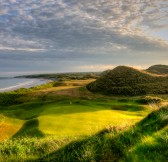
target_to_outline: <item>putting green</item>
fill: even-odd
[[[84,100],[79,102],[77,101],[72,102],[64,101],[64,103],[60,102],[61,103],[53,103],[45,105],[42,106],[43,111],[38,118],[39,122],[39,129],[46,134],[51,135],[55,135],[59,137],[82,135],[88,135],[93,134],[98,131],[106,127],[111,126],[128,126],[133,124],[143,118],[147,113],[146,108],[142,106],[139,106],[135,104],[127,103],[120,103],[115,101],[107,102],[109,103],[98,101],[88,101]],[[123,109],[126,108],[125,110],[120,110],[119,108]],[[119,110],[115,110],[117,106]]]

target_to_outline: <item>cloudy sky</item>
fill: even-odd
[[[168,0],[0,0],[0,74],[13,73],[32,73],[76,71],[100,71],[112,68],[118,65],[126,65],[145,68],[153,64],[168,64]]]

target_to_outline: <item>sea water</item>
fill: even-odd
[[[28,88],[39,85],[44,84],[48,81],[44,79],[36,79],[22,78],[6,77],[0,77],[0,92],[4,92],[14,90],[21,88]]]

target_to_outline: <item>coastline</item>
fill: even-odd
[[[30,78],[23,78],[19,81],[21,82],[11,84],[10,86],[5,86],[1,88],[0,89],[0,93],[13,91],[16,90],[20,89],[21,88],[30,88],[41,85],[51,82],[52,81],[48,79],[44,79],[40,78],[41,79],[34,78],[28,79]],[[7,78],[13,80],[16,78]],[[23,82],[22,79],[25,79]],[[4,80],[5,82],[5,79]]]

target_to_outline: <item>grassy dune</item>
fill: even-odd
[[[130,67],[124,66],[119,66],[111,70],[109,70],[105,72],[95,81],[87,85],[88,90],[93,91],[91,92],[96,92],[108,95],[120,95],[135,96],[140,95],[155,94],[168,94],[168,76],[166,75],[158,75],[150,73]]]
[[[145,70],[148,72],[161,75],[161,74],[166,75],[168,75],[168,65],[154,65]]]
[[[153,110],[147,105],[143,105],[136,102],[139,97],[124,97],[106,96],[89,92],[84,86],[93,80],[80,80],[76,81],[66,81],[54,87],[46,86],[25,91],[25,89],[9,93],[1,94],[0,105],[0,112],[1,116],[0,125],[0,161],[53,161],[109,161],[119,160],[134,161],[134,158],[142,158],[144,150],[143,147],[150,147],[150,140],[153,141],[159,142],[159,146],[166,142],[167,136],[165,133],[167,130],[167,109],[160,110],[156,112],[157,115],[152,114],[152,117],[148,116],[145,120],[141,120],[145,117]],[[158,153],[158,159],[166,158]],[[160,140],[160,134],[163,134],[163,141]],[[4,102],[4,100],[9,100],[12,102]],[[156,145],[152,145],[152,149]],[[163,146],[163,150],[167,147]],[[145,159],[146,155],[143,158]]]

